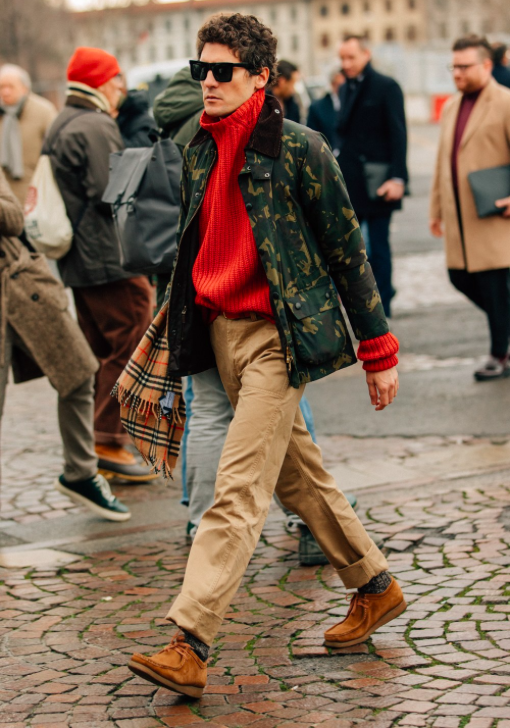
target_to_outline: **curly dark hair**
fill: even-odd
[[[268,86],[273,84],[277,76],[277,63],[276,58],[277,40],[270,28],[262,24],[255,16],[237,13],[230,15],[221,12],[208,19],[198,32],[197,43],[198,58],[200,59],[205,43],[216,43],[224,45],[231,49],[241,62],[250,64],[253,68],[252,75],[256,75],[262,68],[267,67],[270,71]]]

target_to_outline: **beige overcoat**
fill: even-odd
[[[444,222],[447,265],[449,269],[463,269],[473,272],[510,267],[510,219],[496,216],[480,219],[477,214],[474,200],[467,176],[472,171],[510,164],[510,90],[491,80],[481,93],[473,109],[462,138],[458,155],[458,170],[459,194],[464,235],[464,247],[462,242],[452,181],[451,160],[456,122],[462,98],[462,94],[456,94],[445,106],[442,118],[440,140],[431,195],[430,216]]]
[[[12,364],[15,382],[19,382],[45,375],[61,396],[65,397],[95,373],[99,366],[80,328],[68,311],[68,298],[63,285],[52,274],[44,256],[30,253],[16,237],[7,237],[19,234],[23,228],[23,216],[21,208],[0,170],[0,366],[3,365],[5,335],[7,323],[15,330],[30,353],[30,358],[20,349],[14,347]]]
[[[23,206],[25,202],[28,188],[38,161],[45,136],[57,114],[56,109],[53,104],[44,98],[33,93],[29,93],[19,118],[21,131],[23,154],[24,177],[20,180],[13,180],[5,169],[4,172],[13,192]],[[4,117],[0,114],[0,140],[3,132]]]

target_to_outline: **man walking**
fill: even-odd
[[[472,35],[458,39],[453,46],[453,78],[459,92],[445,106],[442,118],[441,132],[431,196],[430,227],[432,234],[437,237],[445,236],[447,263],[450,280],[455,287],[486,313],[489,325],[491,344],[490,355],[486,363],[473,374],[479,382],[510,375],[508,348],[510,332],[510,304],[509,281],[510,255],[510,200],[503,199],[497,202],[503,214],[479,218],[468,176],[472,172],[510,164],[510,91],[496,82],[492,77],[491,47],[486,38]]]
[[[22,206],[24,205],[29,185],[39,158],[45,136],[57,113],[55,107],[47,100],[31,92],[31,81],[27,72],[19,66],[5,63],[0,69],[0,164],[11,188]]]
[[[388,575],[386,562],[331,477],[323,468],[321,454],[307,430],[298,405],[306,383],[356,362],[329,270],[339,290],[355,332],[362,341],[358,354],[365,362],[370,399],[379,411],[394,399],[399,385],[396,370],[398,343],[389,331],[356,221],[336,160],[320,134],[282,118],[281,107],[263,89],[276,78],[276,37],[252,15],[215,15],[198,31],[198,61],[190,61],[193,76],[202,83],[205,107],[200,130],[184,152],[180,246],[169,293],[168,322],[169,374],[199,373],[216,364],[235,412],[222,453],[216,483],[215,502],[202,519],[190,553],[183,586],[167,617],[182,630],[166,648],[152,657],[135,654],[128,665],[133,672],[157,684],[199,698],[206,683],[208,651],[241,580],[261,534],[275,488],[280,500],[306,522],[347,588],[358,588],[346,620],[325,632],[326,645],[347,646],[364,641],[376,629],[401,613],[406,605],[398,583]]]
[[[358,36],[351,36],[342,43],[339,54],[342,62],[342,70],[347,80],[340,90],[341,109],[338,129],[341,153],[339,161],[354,209],[360,222],[366,221],[368,229],[370,248],[369,258],[380,293],[386,317],[391,316],[391,300],[395,294],[392,282],[392,260],[389,236],[392,213],[401,208],[408,175],[406,163],[407,137],[403,93],[396,81],[375,71],[371,63],[371,54],[365,40]]]
[[[117,107],[124,87],[117,61],[113,56],[99,49],[82,47],[77,49],[71,59],[67,71],[68,80],[66,105],[50,129],[47,143],[51,153],[53,171],[74,230],[73,244],[68,254],[57,263],[64,284],[72,288],[80,326],[101,365],[96,377],[95,428],[96,451],[99,457],[99,467],[108,475],[134,482],[142,482],[157,477],[137,463],[133,454],[123,446],[129,438],[122,427],[118,408],[110,395],[112,388],[151,320],[152,314],[152,289],[146,277],[135,277],[122,269],[110,206],[101,201],[108,181],[110,153],[123,148],[118,128],[109,113]]]
[[[301,113],[299,105],[295,98],[295,87],[299,77],[299,69],[294,63],[284,60],[279,60],[277,67],[277,77],[270,91],[280,102],[283,108],[285,118],[299,123],[301,120]]]

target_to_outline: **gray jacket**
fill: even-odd
[[[52,168],[66,207],[67,213],[75,231],[72,247],[67,255],[57,263],[64,285],[76,288],[97,285],[133,277],[131,273],[124,272],[120,264],[120,254],[110,206],[101,201],[109,177],[109,154],[124,149],[117,125],[110,116],[86,100],[70,96],[64,109],[58,116],[49,131],[44,151],[51,147]],[[58,130],[65,121],[69,121],[59,134]]]

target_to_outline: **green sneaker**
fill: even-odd
[[[112,493],[109,484],[102,474],[97,473],[94,477],[74,482],[69,482],[61,475],[55,485],[56,489],[67,496],[77,504],[86,506],[90,510],[108,520],[119,522],[126,521],[131,518],[131,514],[127,506],[120,502]]]

